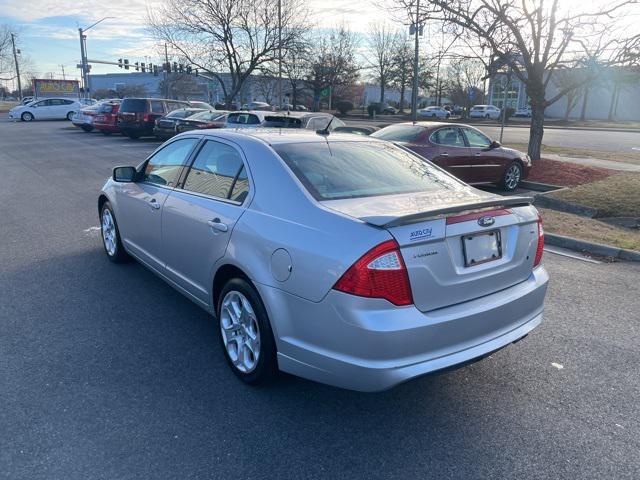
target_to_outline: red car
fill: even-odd
[[[119,132],[120,130],[117,124],[119,107],[120,103],[118,102],[106,102],[101,105],[93,120],[93,126],[102,133],[106,135]]]
[[[407,122],[390,125],[372,134],[371,136],[400,144],[422,156],[469,184],[497,184],[507,191],[515,190],[522,179],[528,177],[532,164],[528,155],[516,150],[502,147],[499,142],[493,141],[478,129],[467,125],[459,124],[427,122]]]

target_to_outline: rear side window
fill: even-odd
[[[151,103],[151,112],[154,113],[163,113],[165,112],[164,103],[161,101],[153,100],[149,103]]]
[[[266,116],[263,125],[264,127],[285,128],[301,128],[302,123],[300,119],[291,117],[283,116]]]
[[[243,163],[239,153],[232,146],[213,141],[207,141],[198,154],[188,174],[183,189],[223,199],[230,199],[233,191],[237,197],[242,193],[234,188],[243,169]],[[238,189],[242,189],[239,184]]]
[[[197,139],[191,138],[175,140],[157,152],[148,162],[145,168],[143,180],[149,183],[171,187],[175,187],[182,169],[186,162],[192,149],[197,142]]]
[[[363,197],[459,188],[459,182],[436,169],[418,157],[392,144],[381,142],[318,142],[310,143],[280,144],[273,147],[276,151],[316,200],[326,200]]]
[[[373,133],[371,136],[385,140],[404,142],[414,142],[425,132],[425,128],[420,126],[412,125],[391,125]]]
[[[147,112],[147,100],[143,99],[124,99],[121,104],[120,111],[123,112],[139,113],[140,112]]]

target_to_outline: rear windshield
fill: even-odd
[[[186,118],[198,112],[193,110],[179,109],[179,110],[175,110],[166,115],[166,117],[171,118]]]
[[[112,112],[115,105],[116,104],[104,103],[106,104],[101,104],[98,109],[98,112],[101,113],[110,113]]]
[[[404,142],[411,142],[416,140],[419,136],[425,132],[425,128],[417,125],[404,125],[400,124],[398,125],[391,125],[371,134],[372,137],[393,141]]]
[[[188,117],[189,120],[193,120],[212,121],[216,120],[217,121],[224,121],[227,114],[222,114],[219,112],[214,112],[206,111],[204,112],[197,113]]]
[[[234,113],[228,115],[227,123],[232,124],[247,124],[256,125],[260,123],[259,117],[253,114],[247,113]]]
[[[302,124],[300,118],[296,118],[284,116],[266,116],[262,126],[266,127],[287,128],[301,128]]]
[[[147,100],[143,99],[124,99],[121,104],[120,109],[121,112],[131,112],[135,113],[140,112],[146,112],[148,107]]]
[[[457,189],[460,185],[457,181],[416,156],[395,145],[381,142],[320,142],[316,143],[305,143],[283,144],[274,146],[275,150],[316,200],[330,200],[448,189]]]

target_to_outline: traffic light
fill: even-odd
[[[170,62],[166,62],[168,63],[165,63],[163,68],[167,73],[171,73],[171,66]]]
[[[191,65],[187,65],[189,66],[186,66],[186,73],[190,75],[191,73],[192,75],[192,69]]]
[[[135,62],[135,70],[138,71],[139,71],[139,62]]]
[[[145,73],[146,71],[145,63],[142,63],[140,64],[141,72]]]
[[[118,60],[118,66],[119,68],[123,68],[123,59],[121,58],[119,59]]]
[[[153,65],[153,74],[154,76],[158,76],[159,74],[159,70],[157,65]]]
[[[173,62],[173,71],[176,72],[178,71],[178,66],[177,62]]]
[[[124,69],[129,70],[129,61],[128,59],[124,59]]]
[[[195,75],[197,78],[199,74],[197,69],[195,69]]]

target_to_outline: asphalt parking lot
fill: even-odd
[[[0,448],[0,479],[61,479],[348,478],[576,479],[581,478],[640,479],[640,265],[631,263],[592,263],[547,253],[543,260],[551,276],[544,324],[521,341],[480,362],[449,373],[421,378],[382,393],[366,394],[345,391],[284,375],[276,385],[255,390],[240,383],[225,363],[212,318],[138,264],[112,265],[103,253],[98,230],[97,193],[114,165],[138,164],[159,142],[83,133],[68,122],[13,123],[0,116]]]

